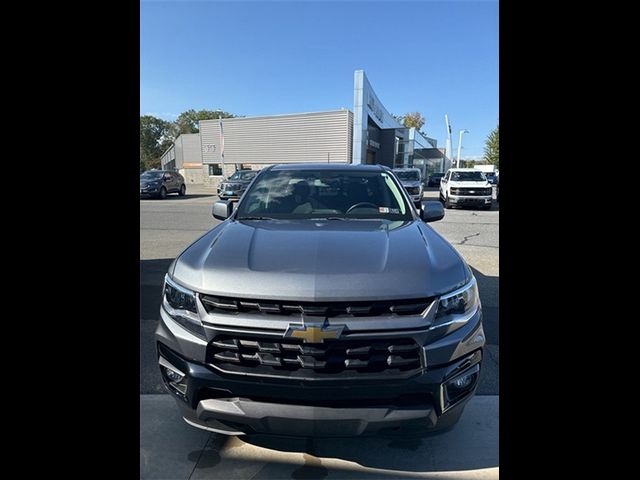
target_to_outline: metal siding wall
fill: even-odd
[[[201,144],[202,160],[204,164],[217,163],[221,163],[220,148],[220,126],[218,120],[206,120],[204,121],[200,121],[200,130]]]
[[[199,134],[188,134],[186,135],[181,135],[182,141],[182,166],[186,163],[190,164],[195,163],[202,164],[202,158],[200,136]]]
[[[348,111],[347,124],[347,129],[348,133],[347,136],[348,140],[347,153],[348,162],[352,162],[353,148],[353,113],[350,111]]]
[[[175,153],[176,167],[175,165],[176,170],[178,170],[182,168],[183,160],[183,148],[182,135],[180,135],[175,141],[174,145],[175,147]]]
[[[328,154],[331,162],[345,163],[351,161],[348,155],[351,138],[348,127],[350,111],[346,110],[274,116],[223,119],[225,149],[224,151],[225,163],[269,164],[299,162],[305,163],[314,162],[327,162]],[[220,136],[218,121],[201,121],[200,126],[203,147],[202,154],[203,163],[221,163],[219,142]],[[206,151],[205,144],[216,145],[214,153]]]
[[[164,154],[161,158],[161,168],[165,168],[165,165],[175,158],[175,147],[173,144]]]

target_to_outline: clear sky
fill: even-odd
[[[445,146],[446,132],[444,114],[448,113],[453,132],[453,148],[457,148],[459,129],[469,129],[463,140],[462,158],[482,156],[485,138],[498,123],[498,1],[396,1],[392,2],[357,0],[337,2],[321,1],[233,1],[141,1],[140,73],[140,112],[169,120],[188,109],[224,110],[234,114],[247,116],[331,110],[343,107],[353,110],[353,78],[355,69],[363,69],[381,101],[391,113],[398,115],[417,110],[427,119],[423,131],[438,140],[438,146]]]

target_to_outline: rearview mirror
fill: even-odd
[[[426,201],[422,203],[422,207],[420,211],[420,215],[423,221],[427,223],[440,220],[445,216],[444,208],[442,203],[438,201]]]
[[[213,217],[219,220],[226,220],[233,212],[233,203],[228,201],[222,200],[218,200],[213,204],[212,213]]]

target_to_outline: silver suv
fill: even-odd
[[[379,165],[304,165],[278,165],[261,170],[234,210],[232,202],[218,201],[213,206],[213,217],[224,221],[197,240],[175,259],[166,275],[159,324],[156,331],[158,361],[164,383],[175,400],[185,421],[198,428],[230,435],[271,434],[294,436],[349,436],[442,430],[454,426],[477,386],[485,340],[478,289],[472,271],[453,247],[427,224],[445,216],[441,202],[425,202],[418,211],[392,171]]]
[[[392,171],[397,177],[405,189],[418,209],[423,197],[423,180],[421,170],[417,168],[397,168]]]

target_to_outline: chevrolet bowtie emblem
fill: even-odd
[[[306,343],[322,343],[327,339],[337,339],[341,335],[344,325],[332,325],[294,324],[290,324],[285,334],[285,337],[297,338],[302,339]]]

